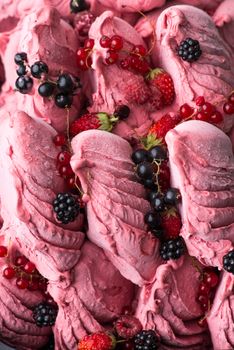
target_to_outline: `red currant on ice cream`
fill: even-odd
[[[64,134],[58,134],[54,137],[53,142],[56,146],[62,146],[66,145],[66,138]]]
[[[223,120],[223,116],[221,112],[217,111],[215,111],[210,118],[210,121],[215,124],[218,124],[222,122]]]
[[[20,256],[16,258],[15,263],[16,266],[24,266],[28,261],[28,259],[24,256]]]
[[[219,277],[218,276],[215,272],[209,271],[204,274],[204,282],[212,288],[216,287],[219,281]]]
[[[181,106],[180,109],[180,114],[183,119],[187,119],[188,118],[193,114],[194,110],[192,107],[187,104],[185,104]]]
[[[86,39],[84,44],[84,48],[91,50],[94,46],[94,39],[93,39],[87,38],[89,39]]]
[[[66,151],[63,151],[59,153],[57,157],[57,160],[60,165],[68,165],[70,163],[71,155],[70,153]]]
[[[20,289],[27,289],[29,286],[29,281],[27,279],[23,278],[17,278],[16,283],[17,287]]]
[[[10,267],[6,267],[3,271],[3,275],[6,279],[10,279],[14,278],[16,273],[15,272],[14,268]]]
[[[142,45],[138,45],[134,46],[134,47],[132,51],[132,53],[142,56],[145,56],[147,52],[144,46]]]
[[[106,48],[110,48],[111,39],[107,36],[103,35],[100,40],[99,42],[101,47]]]
[[[119,36],[119,35],[115,35],[111,37],[110,42],[110,49],[114,51],[120,51],[123,47],[123,41],[122,37]]]
[[[24,271],[29,274],[31,274],[35,272],[36,268],[35,264],[29,261],[29,263],[28,261],[24,267]]]
[[[7,247],[3,246],[0,246],[0,257],[6,257],[8,252]]]
[[[224,113],[229,115],[234,114],[234,103],[226,102],[223,107],[223,109]]]
[[[106,55],[105,62],[108,65],[114,64],[118,59],[119,55],[118,57],[118,53],[116,53],[116,52],[112,50],[108,50]]]

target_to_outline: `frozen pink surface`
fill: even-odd
[[[222,268],[222,257],[232,248],[234,240],[234,158],[232,149],[232,145],[228,136],[216,127],[204,122],[198,121],[189,121],[181,124],[167,134],[166,141],[168,146],[170,165],[172,177],[172,185],[180,190],[182,197],[181,212],[183,223],[182,234],[185,240],[190,254],[198,259],[205,264],[215,266]]]
[[[136,182],[134,170],[134,166],[130,158],[132,150],[128,143],[118,136],[102,131],[91,130],[82,133],[75,137],[72,142],[74,153],[71,162],[74,171],[80,178],[83,190],[88,197],[87,208],[87,213],[89,225],[88,238],[97,245],[103,248],[108,257],[119,270],[123,276],[136,284],[141,285],[152,280],[160,260],[158,256],[158,240],[153,238],[151,234],[146,232],[146,226],[144,223],[144,215],[149,209],[149,203],[144,199],[145,193],[143,186]]]

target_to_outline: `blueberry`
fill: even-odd
[[[47,74],[49,71],[47,64],[41,61],[38,61],[34,63],[31,67],[31,73],[34,78],[40,79],[42,76],[42,74]]]
[[[20,93],[25,94],[29,93],[31,90],[33,85],[33,81],[31,77],[27,76],[22,76],[18,77],[15,84],[16,88]]]
[[[71,107],[73,101],[73,97],[70,95],[62,93],[55,95],[55,103],[57,107],[62,108],[67,108]]]
[[[22,53],[16,53],[14,57],[14,60],[17,65],[20,65],[27,61],[27,54],[24,52],[20,52]]]
[[[133,161],[135,164],[139,164],[143,162],[148,160],[148,152],[144,149],[137,149],[137,150],[133,152],[132,157],[131,157]]]
[[[143,162],[145,163],[140,163],[137,167],[137,172],[138,176],[142,179],[153,179],[154,175],[154,170],[152,165],[150,164],[152,163]]]
[[[57,81],[57,86],[60,91],[66,93],[72,93],[75,87],[72,79],[70,75],[68,74],[63,74],[61,75],[60,75]]]

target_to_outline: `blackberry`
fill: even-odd
[[[49,71],[47,64],[41,61],[38,61],[34,63],[31,67],[31,73],[33,77],[39,79],[41,78],[43,73],[48,73]]]
[[[78,215],[80,211],[80,207],[79,204],[74,196],[68,193],[59,193],[56,198],[53,202],[53,208],[56,214],[56,219],[64,224],[67,224],[74,221]]]
[[[57,107],[62,108],[70,108],[72,104],[73,100],[73,97],[71,95],[63,94],[65,93],[60,93],[55,96],[55,103]]]
[[[144,330],[140,332],[134,337],[135,350],[156,350],[157,348],[158,339],[155,332],[152,330]]]
[[[131,157],[133,162],[136,164],[139,164],[143,162],[148,160],[148,152],[144,149],[137,149],[137,150],[133,152]]]
[[[154,147],[149,150],[149,157],[150,161],[159,160],[163,160],[167,159],[167,154],[165,150],[162,146],[156,146]]]
[[[126,105],[120,105],[115,109],[114,114],[114,116],[119,118],[120,120],[124,120],[128,118],[130,113],[130,108]]]
[[[184,254],[185,248],[183,239],[180,237],[176,238],[176,239],[163,242],[160,248],[160,254],[163,260],[165,260],[174,259],[174,260],[178,259]]]
[[[58,311],[56,307],[48,304],[46,303],[40,303],[34,308],[33,313],[33,318],[35,322],[38,327],[41,327],[54,326]]]
[[[199,42],[198,41],[191,38],[188,38],[183,41],[180,44],[178,48],[178,55],[184,60],[188,62],[193,62],[197,60],[198,60],[202,53]]]
[[[27,61],[27,54],[24,52],[20,52],[22,53],[16,53],[14,57],[14,60],[17,65],[21,65],[22,64],[26,61]]]
[[[27,76],[22,76],[18,77],[15,83],[16,88],[20,93],[25,94],[29,93],[31,90],[33,86],[33,81],[31,77]]]
[[[77,13],[88,9],[88,8],[87,4],[85,0],[71,0],[70,3],[70,8],[72,13]]]
[[[225,270],[233,274],[234,274],[234,250],[232,250],[223,257],[223,266]]]

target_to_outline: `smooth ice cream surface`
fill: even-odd
[[[159,259],[157,255],[158,243],[146,230],[146,226],[144,223],[144,215],[149,209],[149,203],[144,199],[145,195],[143,186],[136,182],[134,170],[134,166],[131,160],[131,156],[132,150],[128,142],[118,136],[102,131],[87,131],[80,134],[73,139],[72,145],[74,152],[71,162],[74,171],[80,178],[83,190],[89,198],[87,205],[87,212],[89,224],[88,236],[90,240],[105,250],[108,257],[119,270],[124,277],[129,279],[136,284],[142,285],[153,278]]]
[[[178,126],[167,134],[166,139],[168,147],[173,186],[180,189],[182,197],[181,212],[183,223],[182,234],[186,241],[190,254],[195,256],[205,264],[221,267],[222,263],[221,257],[229,250],[233,243],[234,221],[234,160],[232,146],[229,137],[216,127],[204,122],[196,121],[188,121]]]

